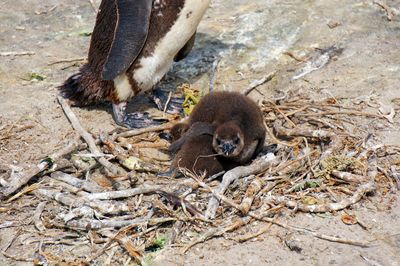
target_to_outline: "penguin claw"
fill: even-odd
[[[113,116],[116,123],[121,126],[129,128],[144,128],[146,127],[159,125],[168,121],[169,120],[163,119],[152,119],[148,112],[140,113],[142,112],[126,113],[126,107],[127,103],[126,102],[122,102],[117,104],[113,103]]]
[[[183,106],[184,98],[182,97],[173,97],[169,98],[170,91],[167,91],[159,89],[154,89],[150,97],[152,101],[156,104],[158,109],[162,111],[165,109],[166,112],[170,114],[179,114],[183,113]],[[165,108],[166,103],[167,104],[167,108]]]

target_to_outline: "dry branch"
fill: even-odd
[[[155,186],[144,185],[141,187],[130,189],[115,191],[102,192],[98,193],[93,193],[87,196],[88,200],[104,200],[115,199],[131,197],[137,195],[141,194],[154,193],[165,187],[161,186]]]
[[[90,134],[83,128],[75,114],[74,114],[72,110],[65,100],[60,96],[57,97],[57,98],[66,115],[71,123],[73,128],[78,132],[81,137],[85,140],[88,145],[91,152],[95,154],[101,154],[101,152],[98,147],[97,147],[93,138],[91,134]],[[103,157],[99,157],[101,158],[96,158],[97,161],[112,173],[115,175],[119,175],[127,173],[124,170],[117,167],[111,163]]]
[[[9,52],[2,52],[1,51],[0,56],[20,56],[31,55],[35,55],[35,52],[31,51],[23,51],[19,52],[11,51]]]
[[[95,192],[100,192],[104,190],[101,186],[97,185],[95,182],[85,181],[68,174],[60,172],[55,172],[51,174],[51,178],[64,182],[77,188],[85,190],[85,191],[94,193]]]
[[[274,78],[276,74],[276,72],[271,72],[262,78],[258,80],[253,81],[242,93],[242,94],[247,95],[253,90],[259,86],[267,82],[268,82]]]
[[[68,63],[75,62],[84,61],[88,58],[84,57],[79,57],[81,58],[64,59],[61,59],[47,64],[50,65],[48,66],[62,63]]]
[[[224,174],[222,181],[216,190],[216,193],[223,195],[227,189],[232,182],[242,177],[260,173],[264,171],[278,163],[276,157],[272,154],[268,154],[267,157],[262,157],[256,160],[248,166],[240,166],[233,169]],[[219,205],[219,200],[215,197],[211,197],[209,201],[207,209],[205,215],[206,218],[214,218]]]
[[[392,21],[394,16],[394,15],[392,11],[388,5],[380,1],[375,1],[377,0],[373,1],[373,3],[377,5],[383,9],[385,11],[386,15],[388,21]]]
[[[341,179],[347,182],[358,183],[366,182],[365,181],[365,177],[364,177],[360,175],[352,174],[353,173],[344,172],[336,170],[332,170],[331,174],[336,177]]]
[[[37,229],[42,232],[46,229],[41,219],[41,215],[47,203],[46,201],[39,203],[35,211],[34,216],[34,224]]]
[[[245,193],[245,195],[240,206],[241,206],[241,211],[243,214],[247,214],[249,211],[253,202],[254,198],[259,191],[263,188],[266,182],[262,179],[261,178],[257,178],[251,182],[247,189]]]

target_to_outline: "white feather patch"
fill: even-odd
[[[116,89],[118,99],[119,99],[122,101],[124,101],[132,97],[133,95],[133,91],[130,83],[126,74],[120,74],[122,75],[118,75],[113,81],[114,81],[114,86]]]
[[[139,63],[142,67],[135,70],[133,77],[137,82],[142,91],[150,90],[167,72],[173,63],[173,59],[175,56],[191,37],[194,33],[211,0],[186,0],[184,5],[180,13],[179,17],[166,35],[157,45],[152,55],[146,58],[142,58]]]

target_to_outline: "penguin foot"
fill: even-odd
[[[272,145],[265,146],[262,148],[258,155],[259,156],[263,156],[268,154],[269,153],[276,153],[278,151],[278,147],[277,144],[270,144]]]
[[[158,109],[162,111],[164,111],[170,114],[179,114],[183,113],[183,106],[184,98],[182,97],[170,97],[171,92],[159,89],[155,89],[150,96],[151,100],[156,104]]]
[[[126,113],[126,107],[127,103],[126,102],[122,102],[118,104],[113,104],[113,114],[115,122],[119,125],[124,127],[131,128],[142,128],[159,125],[166,122],[168,121],[165,119],[154,119],[146,112],[143,113],[139,112],[130,113]]]
[[[154,119],[150,117],[149,113],[145,112],[144,113],[136,112],[134,113],[128,113],[124,116],[123,120],[122,125],[129,128],[143,128],[153,126],[160,125],[168,121],[165,119]]]
[[[185,176],[184,175],[176,169],[175,168],[171,168],[171,169],[165,172],[161,172],[157,174],[157,177],[176,178],[180,178]]]

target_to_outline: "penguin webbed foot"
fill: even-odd
[[[122,102],[118,104],[113,104],[113,114],[115,122],[119,125],[124,127],[131,128],[142,128],[159,125],[166,122],[168,120],[162,119],[154,119],[146,112],[142,112],[144,113],[139,112],[127,113],[126,111],[126,107],[127,103],[126,102]]]
[[[155,89],[151,92],[153,93],[150,96],[151,100],[156,104],[158,109],[162,111],[166,110],[165,111],[170,114],[179,114],[183,113],[183,107],[184,97],[170,97],[170,92],[168,91],[163,90],[159,89]],[[166,105],[167,103],[167,107],[165,107]]]
[[[171,167],[168,171],[159,173],[157,175],[158,177],[175,178],[180,178],[185,176],[174,167]]]
[[[269,153],[273,153],[275,154],[278,150],[278,145],[276,144],[270,144],[272,145],[263,146],[261,150],[260,151],[257,156],[263,156],[268,154]]]
[[[147,127],[160,125],[166,122],[168,120],[164,119],[154,119],[146,112],[143,113],[137,112],[133,113],[129,113],[125,114],[122,124],[126,127],[131,128],[145,128]]]

